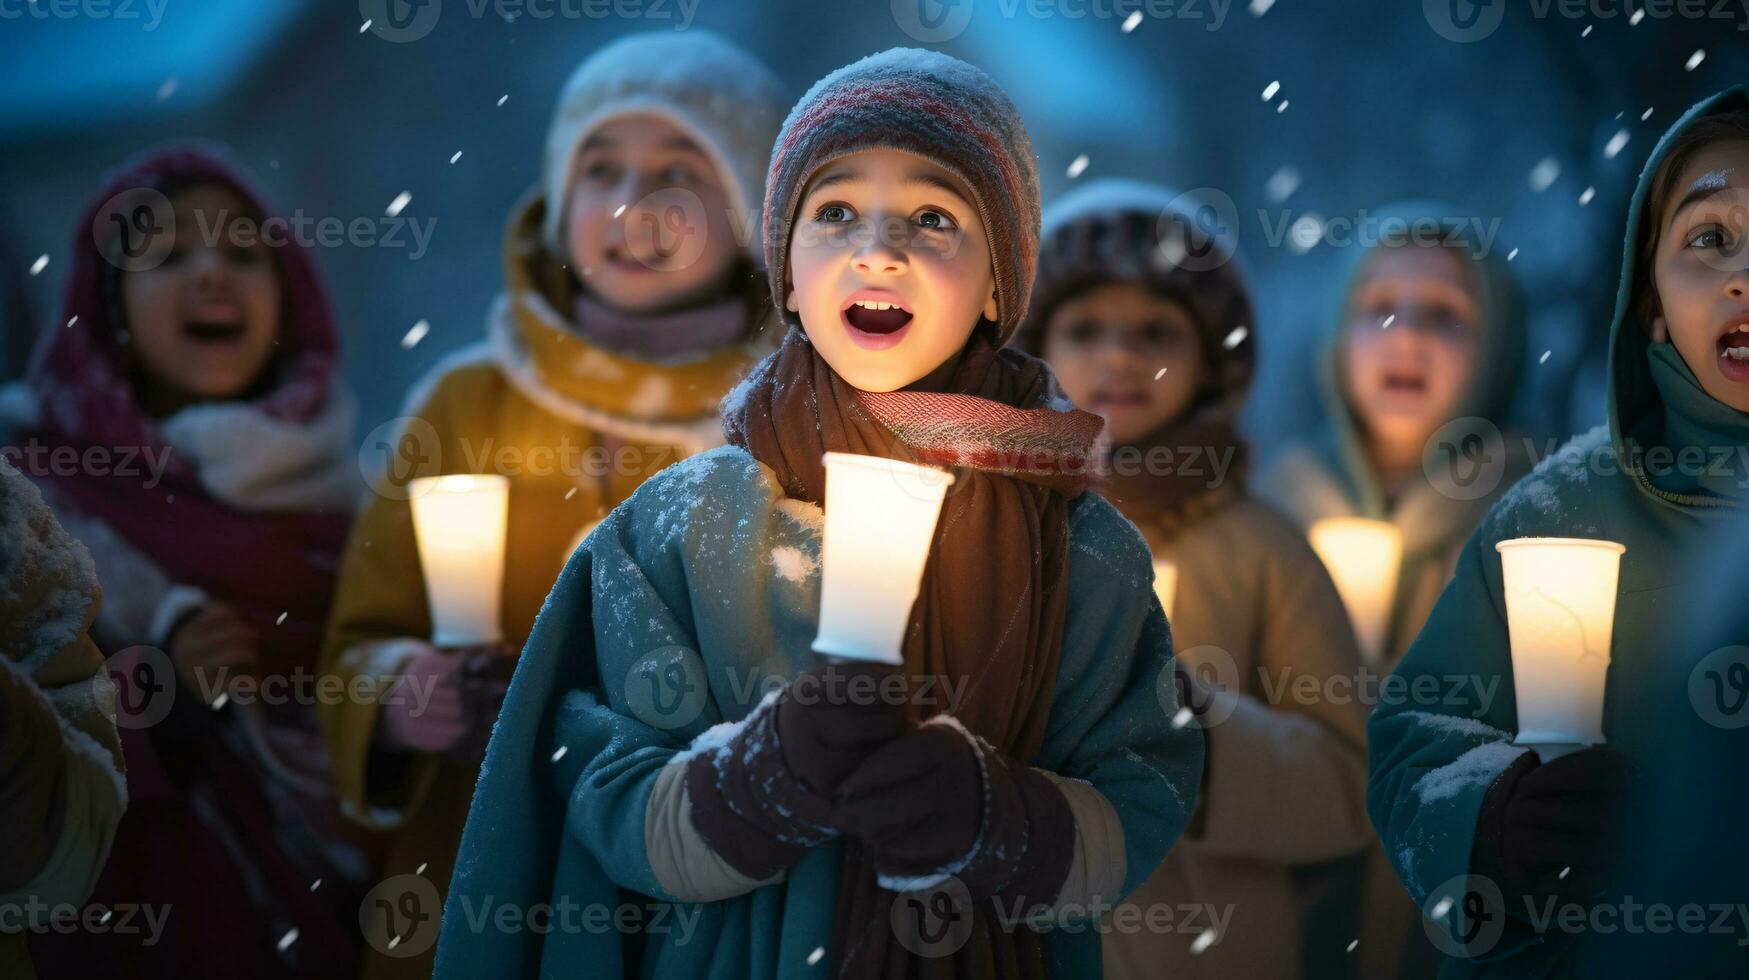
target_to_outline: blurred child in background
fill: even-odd
[[[722,440],[716,407],[723,394],[773,345],[752,217],[759,214],[763,173],[783,109],[779,83],[757,59],[706,30],[636,34],[601,49],[581,65],[561,93],[548,133],[541,190],[512,215],[502,247],[507,288],[487,316],[486,340],[443,361],[411,396],[401,444],[418,447],[412,467],[398,457],[359,517],[348,544],[323,665],[343,677],[401,678],[403,696],[332,706],[324,717],[348,814],[369,826],[394,832],[384,874],[422,872],[441,891],[446,888],[484,745],[503,693],[502,676],[580,534],[661,468]],[[502,588],[504,651],[460,651],[435,648],[405,481],[439,473],[496,472],[510,478],[506,573]],[[380,917],[367,927],[369,975],[429,975],[430,944],[378,956],[390,938],[408,939]],[[480,683],[474,673],[482,662],[499,664]]]
[[[350,968],[356,946],[355,908],[371,869],[361,833],[341,822],[314,708],[314,672],[349,510],[357,495],[352,398],[338,380],[338,335],[311,254],[295,241],[272,246],[257,231],[275,214],[218,150],[188,148],[157,152],[125,165],[107,182],[77,224],[63,310],[42,337],[25,379],[0,395],[16,454],[68,530],[90,549],[105,599],[91,631],[122,680],[120,718],[130,804],[93,901],[170,908],[159,942],[117,930],[34,938],[39,964],[49,975],[185,976],[189,975],[328,976]],[[271,685],[234,687],[244,677]]]

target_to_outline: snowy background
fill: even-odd
[[[1496,248],[1519,251],[1512,264],[1529,291],[1533,341],[1523,405],[1531,430],[1564,433],[1601,421],[1603,339],[1618,270],[1626,196],[1652,142],[1682,109],[1706,93],[1749,78],[1747,0],[1688,0],[1678,8],[1706,16],[1627,16],[1645,0],[1498,0],[1476,9],[1468,1],[1156,0],[1130,29],[1110,0],[898,0],[839,5],[800,0],[436,0],[440,14],[429,34],[400,43],[361,29],[370,0],[0,0],[0,379],[18,374],[33,335],[53,318],[74,220],[104,171],[129,154],[166,140],[205,136],[229,143],[255,169],[282,212],[377,220],[405,192],[405,217],[436,221],[428,249],[344,246],[319,250],[346,338],[347,375],[363,401],[360,433],[395,413],[409,384],[449,349],[477,338],[500,278],[499,235],[510,206],[536,181],[546,117],[569,71],[597,46],[624,32],[706,26],[765,57],[797,96],[824,72],[877,49],[919,42],[905,30],[940,16],[953,36],[931,45],[984,67],[1012,94],[1040,154],[1046,199],[1069,186],[1071,163],[1086,155],[1081,177],[1124,175],[1224,191],[1238,207],[1239,259],[1257,301],[1263,371],[1246,421],[1263,454],[1317,422],[1307,358],[1333,307],[1338,257],[1328,243],[1303,250],[1269,238],[1286,221],[1349,218],[1396,197],[1438,196],[1501,226]],[[1452,12],[1504,17],[1484,38],[1452,41]],[[409,349],[402,342],[420,319],[430,332]]]

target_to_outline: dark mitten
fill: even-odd
[[[785,759],[791,771],[814,793],[829,798],[840,782],[874,750],[897,737],[902,730],[904,697],[902,676],[889,667],[861,661],[834,662],[796,676],[778,700],[776,724]]]
[[[689,763],[686,778],[694,828],[723,860],[751,879],[763,880],[794,863],[807,849],[835,836],[839,830],[829,795],[842,776],[875,747],[898,736],[902,721],[899,702],[880,697],[880,679],[891,672],[875,664],[831,664],[803,673],[752,712],[722,744],[699,754]]]
[[[1580,901],[1596,893],[1604,884],[1618,844],[1619,818],[1625,795],[1628,767],[1619,752],[1592,747],[1543,763],[1530,751],[1515,760],[1489,788],[1479,814],[1471,861],[1471,873],[1491,879],[1499,886],[1510,911],[1516,912],[1526,900],[1542,905],[1551,897],[1563,902]]]
[[[460,740],[443,754],[456,761],[475,764],[483,758],[516,665],[515,652],[509,648],[488,646],[466,652],[456,679],[459,685],[465,731]]]
[[[866,846],[884,887],[902,891],[931,887],[941,876],[955,876],[975,898],[996,895],[1019,900],[1026,909],[1055,902],[1073,857],[1074,817],[1061,791],[1042,772],[1014,762],[948,718],[926,724],[877,750],[840,786],[836,799],[845,828]]]

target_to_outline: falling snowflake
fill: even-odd
[[[385,211],[386,216],[392,218],[398,216],[411,200],[411,194],[407,191],[401,191],[391,202]]]
[[[1618,131],[1609,141],[1604,150],[1605,159],[1614,159],[1629,142],[1629,133],[1623,129]]]
[[[1630,26],[1636,26],[1644,19],[1645,13],[1644,8],[1634,10],[1630,16],[1628,22]]]
[[[428,865],[428,862],[423,862],[416,868],[415,874],[423,874],[426,869]]]
[[[309,892],[313,892],[320,888],[323,881],[323,879],[319,878],[313,881],[309,888]]]
[[[1226,336],[1223,340],[1223,347],[1227,350],[1232,350],[1242,343],[1248,336],[1248,327],[1241,325],[1236,327],[1230,332]]]
[[[1289,105],[1289,100],[1283,99],[1281,103],[1277,107],[1277,113],[1279,114],[1285,112]]]
[[[1086,169],[1090,161],[1088,155],[1084,154],[1079,154],[1071,163],[1067,168],[1066,175],[1069,179],[1074,179],[1079,177]]]
[[[1352,953],[1358,946],[1358,938],[1350,941],[1346,948],[1346,951]]]
[[[1299,188],[1302,178],[1297,169],[1289,165],[1282,165],[1266,182],[1266,193],[1272,203],[1282,204]]]
[[[1395,314],[1393,313],[1387,315],[1381,323],[1381,329],[1387,329],[1394,324]]]
[[[155,102],[162,103],[168,100],[176,90],[178,85],[178,79],[172,77],[166,79],[160,86],[157,91],[155,97]]]
[[[214,700],[211,706],[214,711],[221,709],[228,701],[228,692],[222,692]]]
[[[462,151],[457,150],[449,159],[449,163],[453,165],[458,162],[462,155]]]
[[[292,944],[296,942],[299,936],[299,929],[293,928],[280,938],[277,945],[277,949],[282,952],[289,948]]]
[[[505,94],[500,96],[496,103],[497,106],[502,107],[506,102],[508,98],[508,94]]]
[[[1199,955],[1212,945],[1218,937],[1215,929],[1211,927],[1203,930],[1191,944],[1190,950],[1193,955]]]
[[[1581,31],[1581,38],[1587,38],[1591,33],[1594,26],[1588,25]]]
[[[577,492],[578,487],[572,486],[566,493],[564,499],[568,501],[574,497]]]
[[[1163,367],[1158,370],[1154,376],[1155,381],[1161,380],[1166,375],[1168,368]]]
[[[1544,158],[1535,165],[1530,172],[1529,181],[1533,191],[1540,193],[1548,189],[1559,177],[1561,170],[1559,162],[1553,156]]]
[[[49,262],[49,258],[48,254],[44,253],[37,258],[32,264],[29,269],[29,275],[33,277],[39,274],[45,269]]]
[[[1442,919],[1448,914],[1454,903],[1453,899],[1449,896],[1441,898],[1434,906],[1430,913],[1430,917],[1436,920]]]
[[[1193,710],[1188,706],[1181,706],[1174,715],[1170,723],[1174,729],[1181,729],[1191,721],[1194,716]]]
[[[823,947],[816,947],[808,956],[806,960],[807,965],[812,966],[818,963],[823,957],[825,952]]]
[[[1587,186],[1581,193],[1578,200],[1579,205],[1583,207],[1589,204],[1595,198],[1595,188],[1591,186]]]
[[[77,315],[70,317],[66,325],[66,327],[70,329],[76,325],[79,319]]]
[[[428,320],[420,319],[409,329],[400,342],[402,347],[409,350],[420,342],[426,335],[430,328]]]
[[[1142,21],[1142,13],[1139,9],[1131,13],[1124,21],[1121,28],[1122,32],[1127,34],[1132,32]]]
[[[551,761],[557,763],[568,751],[568,746],[561,746],[551,755]]]
[[[1552,355],[1552,349],[1545,351],[1540,357],[1538,363],[1541,364],[1546,363]]]
[[[629,205],[621,203],[612,214],[611,218],[616,219],[620,218],[627,209]]]
[[[1261,100],[1267,102],[1274,98],[1281,86],[1279,80],[1273,80],[1264,89],[1261,95]]]
[[[1687,60],[1685,64],[1685,70],[1692,72],[1696,68],[1703,62],[1706,56],[1703,49],[1697,49]]]
[[[1509,262],[1514,261],[1519,252],[1519,248],[1515,247],[1510,250],[1507,256],[1507,261]]]
[[[282,611],[275,620],[275,625],[283,625],[286,620],[288,615],[288,611]]]
[[[1654,111],[1653,107],[1648,107],[1640,116],[1640,121],[1645,121],[1649,119]]]
[[[366,19],[361,25],[358,31],[359,34],[363,34],[369,30],[373,23],[373,19]]]
[[[1274,4],[1274,0],[1251,0],[1248,9],[1251,15],[1255,17],[1261,17],[1271,9]]]

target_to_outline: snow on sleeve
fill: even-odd
[[[1553,453],[1539,461],[1532,471],[1509,490],[1501,499],[1496,509],[1498,514],[1518,524],[1562,524],[1572,517],[1577,505],[1584,501],[1581,495],[1594,469],[1609,471],[1592,465],[1598,453],[1615,454],[1608,426],[1600,425],[1571,439]]]
[[[789,545],[780,545],[771,550],[771,558],[778,576],[788,582],[797,583],[806,582],[818,568],[818,562],[795,546]]]
[[[1430,771],[1413,785],[1423,805],[1455,797],[1464,791],[1489,785],[1519,756],[1530,749],[1504,741],[1493,741],[1474,747],[1446,765]]]
[[[36,487],[10,464],[0,459],[0,621],[7,625],[0,633],[0,655],[18,662],[31,672],[42,661],[77,641],[84,629],[98,588],[94,565],[88,551],[60,527]]]

